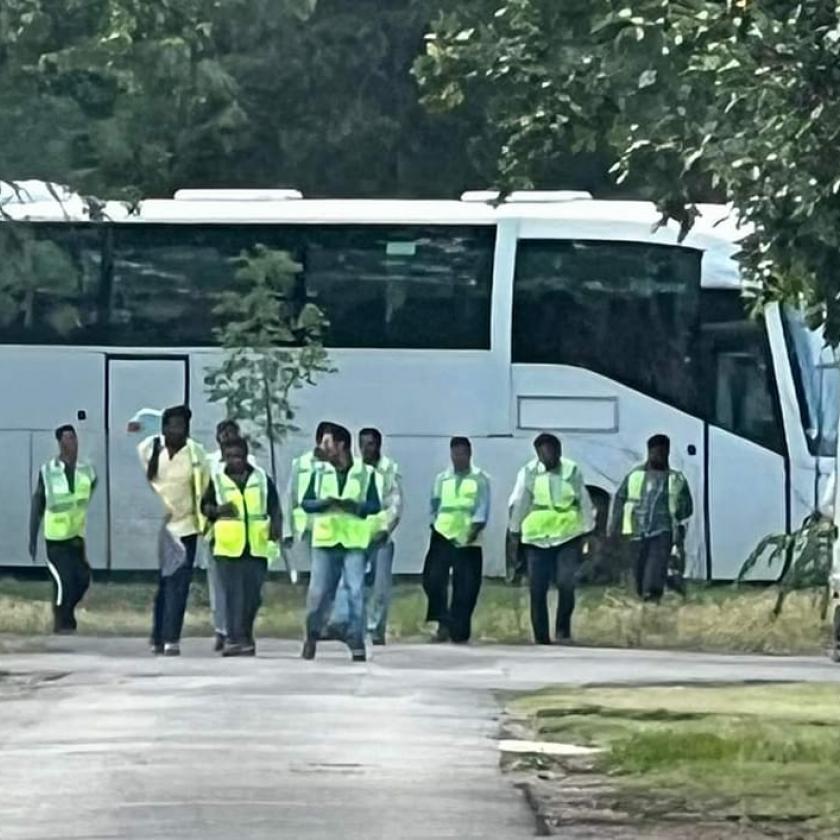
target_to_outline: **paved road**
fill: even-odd
[[[527,689],[555,682],[591,682],[758,679],[765,680],[840,680],[840,667],[818,659],[719,656],[602,650],[471,647],[392,646],[364,666],[353,666],[338,646],[324,646],[315,664],[298,660],[298,646],[287,642],[264,642],[257,660],[220,660],[210,657],[204,640],[190,640],[181,659],[151,659],[139,640],[60,639],[48,641],[46,653],[0,655],[0,839],[5,840],[66,840],[81,838],[240,840],[317,840],[471,838],[510,840],[534,836],[534,822],[525,804],[499,772],[495,743],[500,709],[494,691]]]

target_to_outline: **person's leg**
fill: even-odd
[[[244,587],[243,583],[244,573],[244,563],[242,558],[228,558],[218,557],[216,561],[218,572],[224,592],[224,599],[226,610],[224,620],[227,631],[225,646],[226,651],[242,646],[246,642],[244,627]]]
[[[262,602],[262,590],[267,572],[267,561],[261,558],[246,558],[247,569],[246,578],[246,601],[245,624],[246,646],[249,652],[255,649],[254,627],[256,618]]]
[[[643,584],[644,594],[647,599],[658,602],[663,594],[672,544],[672,535],[668,532],[656,535],[648,540],[647,559]]]
[[[67,606],[68,612],[68,619],[70,627],[75,630],[77,625],[75,610],[89,588],[91,580],[91,571],[86,558],[84,541],[80,539],[72,542],[72,572],[68,577],[72,583],[72,590],[69,594]]]
[[[341,555],[336,556],[336,550],[328,548],[312,548],[310,578],[306,604],[306,641],[312,643],[319,639],[330,608],[333,602],[342,571]]]
[[[150,642],[155,652],[162,652],[163,648],[164,621],[166,594],[166,580],[159,571],[157,582],[157,588],[153,604],[153,621]]]
[[[530,596],[530,613],[533,635],[535,643],[546,645],[551,643],[549,632],[549,626],[547,600],[548,591],[555,572],[553,560],[553,555],[550,550],[531,546],[527,546],[526,551],[528,563],[529,590]]]
[[[65,561],[65,552],[63,544],[59,542],[49,542],[46,547],[46,563],[51,576],[53,587],[52,597],[53,633],[60,633],[70,629],[67,614],[67,598],[69,585],[67,579],[67,571]]]
[[[449,629],[449,602],[448,593],[452,551],[452,545],[433,530],[431,537],[430,544],[423,575],[423,586],[428,602],[426,621],[436,621],[442,629]]]
[[[345,574],[342,572],[324,633],[322,638],[330,640],[344,640],[347,635],[350,618],[350,606],[349,602],[350,596]]]
[[[634,580],[637,594],[639,598],[643,598],[645,593],[644,586],[644,580],[647,557],[647,539],[643,538],[638,540],[634,540],[629,543],[631,554],[633,561]]]
[[[581,539],[576,539],[557,547],[553,564],[555,571],[555,579],[558,592],[558,600],[555,626],[556,640],[561,641],[571,639],[571,621],[575,606],[575,595],[576,579],[580,563]]]
[[[365,655],[365,604],[364,599],[365,551],[361,550],[343,551],[343,576],[348,595],[349,617],[346,641],[354,657]]]
[[[481,585],[482,565],[482,552],[480,547],[473,546],[454,550],[452,582],[451,637],[453,642],[462,643],[469,641],[471,634],[471,617],[477,602]]]
[[[226,620],[225,588],[220,578],[218,567],[218,562],[211,552],[207,560],[207,576],[214,629],[218,642],[223,642],[227,635]]]
[[[191,535],[180,539],[186,552],[182,565],[171,575],[165,579],[164,622],[164,644],[177,646],[181,638],[190,585],[192,578],[198,539],[197,535]]]
[[[386,543],[376,548],[373,555],[373,584],[368,619],[368,629],[371,634],[374,644],[385,644],[386,639],[387,625],[392,589],[394,548],[394,543],[389,539]]]

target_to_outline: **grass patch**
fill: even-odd
[[[612,775],[617,787],[640,797],[659,794],[683,797],[696,812],[699,805],[724,816],[759,820],[807,822],[811,836],[838,836],[840,820],[840,686],[805,684],[760,684],[712,686],[655,686],[639,688],[589,688],[542,692],[512,701],[511,711],[530,720],[536,738],[604,747],[606,751],[598,761],[599,769]]]
[[[826,646],[829,626],[820,620],[817,605],[820,593],[800,592],[791,594],[780,617],[774,620],[771,615],[776,593],[773,588],[734,590],[728,587],[708,587],[697,585],[686,601],[670,594],[661,606],[644,605],[621,588],[586,587],[581,590],[574,621],[575,636],[582,644],[615,646],[779,653],[818,653]],[[79,611],[80,632],[90,634],[147,635],[155,586],[148,582],[119,583],[95,581]],[[474,619],[474,638],[480,642],[527,643],[531,639],[527,590],[485,580]],[[50,631],[50,580],[21,580],[10,577],[0,579],[0,633],[38,634]],[[303,621],[305,587],[291,587],[277,577],[267,582],[257,630],[262,636],[299,637]],[[388,630],[392,639],[418,639],[429,633],[425,621],[426,601],[419,584],[402,582],[396,585]],[[203,574],[195,577],[186,622],[187,635],[210,634],[209,596]]]

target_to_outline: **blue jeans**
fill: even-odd
[[[347,633],[345,641],[354,653],[364,652],[365,620],[364,591],[365,550],[348,550],[340,546],[328,548],[312,547],[310,580],[307,598],[306,635],[308,640],[317,641],[329,616],[340,581],[344,578],[343,588],[347,590]]]
[[[371,569],[365,581],[369,591],[367,622],[367,630],[375,639],[385,641],[388,616],[391,598],[394,554],[394,543],[389,539],[386,543],[371,547],[366,554],[366,563],[370,564]],[[334,628],[342,628],[348,625],[349,618],[349,594],[345,582],[345,576],[341,578],[329,623]]]

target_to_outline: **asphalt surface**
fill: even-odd
[[[7,840],[134,838],[141,840],[294,838],[298,840],[404,838],[533,838],[536,826],[527,805],[498,769],[499,691],[518,691],[556,683],[650,682],[697,680],[787,680],[840,681],[840,667],[821,659],[707,655],[569,648],[394,646],[377,650],[373,662],[353,666],[342,647],[323,644],[315,663],[300,661],[297,643],[265,641],[256,660],[211,658],[206,640],[189,640],[180,659],[151,658],[139,639],[78,639],[47,640],[45,652],[0,655],[0,839]]]

